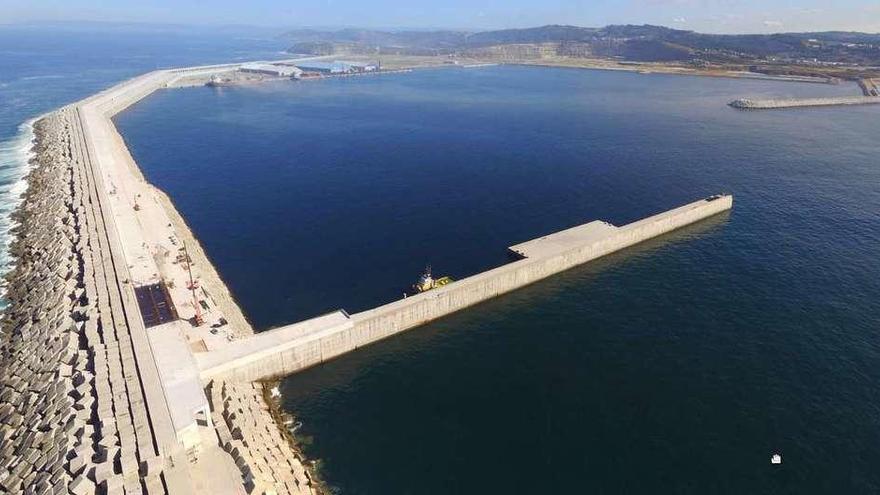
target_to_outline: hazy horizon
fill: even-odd
[[[243,23],[203,23],[138,21],[93,20],[22,20],[10,22],[0,21],[0,28],[50,28],[90,31],[129,31],[150,32],[163,31],[240,32],[254,33],[256,31],[271,35],[279,35],[289,31],[300,30],[336,31],[348,29],[358,29],[391,32],[414,31],[418,32],[441,31],[479,32],[512,29],[524,29],[555,25],[564,25],[588,28],[600,28],[611,25],[651,25],[709,34],[730,34],[734,35],[802,33],[813,32],[855,32],[867,34],[880,34],[880,29],[872,30],[820,28],[814,29],[742,32],[724,31],[712,31],[695,29],[669,24],[661,24],[646,22],[628,22],[597,24],[581,24],[561,22],[505,27],[421,26],[398,25],[374,26],[351,24],[329,25],[266,25]]]
[[[247,5],[229,0],[216,0],[208,8],[193,0],[159,0],[147,5],[129,1],[122,1],[109,5],[99,0],[44,1],[38,4],[16,0],[0,0],[0,26],[13,26],[63,23],[72,25],[94,23],[143,26],[186,26],[204,28],[253,28],[277,30],[304,28],[339,29],[347,27],[392,30],[420,30],[433,29],[474,31],[532,27],[550,24],[564,24],[598,28],[610,24],[650,24],[708,33],[743,34],[824,31],[853,31],[880,33],[880,4],[862,0],[819,1],[755,0],[730,1],[712,0],[628,0],[621,2],[606,0],[553,0],[541,3],[515,0],[509,2],[452,0],[443,3],[409,2],[402,0],[375,0],[366,5],[358,0],[329,0],[305,4],[288,4],[280,0],[258,0]]]

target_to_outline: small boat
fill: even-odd
[[[778,465],[782,463],[782,457],[780,454],[776,453],[772,455],[771,460],[771,464],[776,465]]]
[[[231,79],[226,79],[215,75],[205,85],[209,87],[220,87],[235,86],[236,82]]]
[[[425,271],[419,278],[417,282],[413,285],[413,289],[416,293],[420,293],[444,286],[452,282],[452,278],[446,276],[436,279],[432,277],[431,269],[430,265],[427,265]]]

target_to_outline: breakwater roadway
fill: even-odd
[[[850,97],[814,98],[784,99],[751,99],[745,98],[732,101],[728,104],[734,108],[747,110],[776,109],[803,107],[836,106],[880,104],[880,97],[858,96],[852,96]]]
[[[18,263],[9,278],[9,308],[4,319],[0,363],[5,379],[1,387],[0,487],[6,492],[145,493],[314,493],[316,488],[304,463],[277,430],[267,409],[260,385],[213,379],[208,385],[201,380],[197,356],[248,343],[251,329],[166,196],[145,182],[110,118],[158,89],[195,84],[216,74],[235,69],[235,65],[151,72],[43,117],[37,123],[36,157],[23,206],[16,215],[20,225],[13,251]],[[564,239],[550,236],[514,247],[525,259],[453,284],[446,288],[345,318],[359,329],[361,346],[605,254],[729,208],[731,197],[721,197],[618,228],[600,222],[586,225],[566,252],[554,252],[553,243]],[[151,307],[139,304],[136,288],[162,284],[178,318],[148,328]],[[199,283],[194,301],[186,284],[190,267]],[[211,334],[208,324],[226,321],[218,335]],[[189,240],[188,257],[181,257],[180,243]],[[206,324],[191,325],[198,313]]]

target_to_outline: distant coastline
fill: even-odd
[[[754,79],[785,82],[811,83],[822,84],[839,84],[839,80],[835,78],[812,76],[778,75],[771,75],[746,71],[732,70],[703,69],[671,65],[647,63],[637,65],[595,60],[569,60],[543,61],[523,61],[509,63],[513,65],[554,67],[633,72],[643,74],[655,73],[659,74],[682,75],[744,79]]]
[[[378,59],[403,56],[459,60],[475,60],[481,63],[520,63],[576,65],[649,65],[651,70],[689,70],[728,73],[744,72],[776,76],[855,80],[880,76],[880,34],[828,32],[761,34],[710,34],[653,25],[612,25],[601,27],[585,27],[569,25],[546,25],[530,28],[489,31],[388,31],[361,29],[320,30],[299,28],[282,35],[291,42],[287,52],[329,56],[366,56]]]

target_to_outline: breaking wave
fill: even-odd
[[[5,276],[14,266],[14,261],[11,257],[9,251],[10,245],[13,240],[12,230],[17,226],[11,217],[13,213],[21,203],[24,193],[27,189],[27,182],[26,177],[30,167],[30,160],[34,155],[33,146],[35,138],[34,127],[35,118],[20,125],[16,135],[0,143],[0,309],[5,307],[6,282]]]

